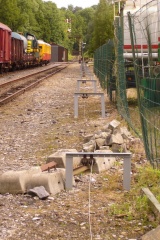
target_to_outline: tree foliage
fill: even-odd
[[[95,49],[104,44],[108,40],[113,38],[113,33],[114,35],[113,28],[113,10],[112,5],[111,5],[105,0],[100,0],[100,2],[98,6],[97,7],[94,17],[94,25],[93,42],[93,48]]]
[[[37,39],[42,39],[49,43],[53,42],[68,48],[70,52],[73,50],[78,50],[79,46],[79,42],[86,42],[86,46],[85,51],[92,53],[95,49],[101,45],[109,39],[113,37],[113,12],[109,4],[106,3],[106,0],[100,0],[100,3],[89,8],[84,9],[78,6],[68,5],[68,8],[64,8],[58,9],[55,3],[51,1],[35,0],[0,0],[0,22],[1,22],[9,26],[13,31],[25,33],[25,32],[29,32],[36,35]]]

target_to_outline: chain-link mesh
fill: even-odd
[[[112,92],[113,88],[114,90],[116,89],[115,85],[115,81],[113,78],[113,73],[112,75],[113,70],[113,66],[115,58],[114,47],[113,41],[111,40],[108,41],[108,42],[97,49],[96,50],[94,56],[94,72],[99,79],[100,83],[102,88],[105,89],[107,88],[107,91],[111,98],[112,98]]]
[[[138,97],[139,104],[139,108],[142,127],[143,138],[147,156],[151,162],[153,166],[158,166],[160,162],[160,69],[158,51],[159,46],[157,41],[160,41],[160,33],[159,29],[160,19],[159,20],[160,13],[159,11],[160,3],[156,0],[149,2],[143,6],[136,12],[133,14],[128,13],[129,25],[131,35],[132,49],[136,81]]]
[[[128,1],[128,9],[115,18],[115,30],[114,49],[112,46],[112,52],[108,42],[96,50],[94,58],[94,65],[95,73],[99,79],[102,87],[106,88],[111,100],[112,100],[112,95],[115,94],[117,107],[119,112],[128,123],[128,124],[137,134],[143,140],[147,157],[153,166],[158,167],[160,162],[160,30],[160,3],[156,0],[148,1],[148,3],[143,6],[139,6],[139,10],[135,11],[136,7],[133,5],[133,1]],[[131,8],[131,3],[133,6],[132,14],[127,14]]]

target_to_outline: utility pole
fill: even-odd
[[[82,55],[82,41],[83,40],[79,39],[79,63],[81,63]]]
[[[82,59],[84,63],[84,50],[86,43],[82,42]]]

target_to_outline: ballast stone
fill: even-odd
[[[75,149],[61,149],[59,150],[48,157],[46,162],[48,163],[53,161],[57,163],[57,167],[60,168],[66,168],[66,154],[67,152],[71,152],[75,153],[78,151]],[[74,168],[78,167],[81,163],[81,158],[79,157],[74,157],[73,160],[73,168]]]

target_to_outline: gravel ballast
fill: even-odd
[[[0,107],[0,171],[5,172],[11,170],[17,171],[29,169],[34,166],[39,166],[45,163],[48,156],[60,149],[76,149],[81,152],[83,143],[83,136],[97,131],[112,120],[118,116],[116,109],[108,100],[106,90],[104,93],[105,97],[106,117],[101,119],[101,110],[100,99],[97,97],[79,100],[79,116],[76,120],[74,117],[74,92],[76,92],[76,84],[81,75],[80,63],[72,63],[64,70],[41,83],[33,89],[25,93],[6,105]],[[54,196],[50,196],[45,200],[41,200],[37,197],[25,195],[0,194],[0,210],[1,214],[0,225],[0,239],[7,240],[27,240],[48,239],[59,240],[82,239],[87,240],[91,239],[98,240],[139,239],[147,230],[140,227],[142,223],[136,220],[132,220],[127,223],[119,218],[113,218],[109,212],[109,208],[114,202],[118,202],[123,193],[122,189],[116,188],[116,190],[107,193],[103,191],[103,186],[107,186],[108,182],[104,174],[89,174],[83,175],[77,178],[77,185],[73,190],[66,192],[62,192]],[[91,91],[92,85],[83,85],[83,91]],[[97,81],[97,90],[103,93],[103,91]],[[109,174],[113,174],[118,170],[114,167]],[[91,66],[89,71],[93,71]]]

